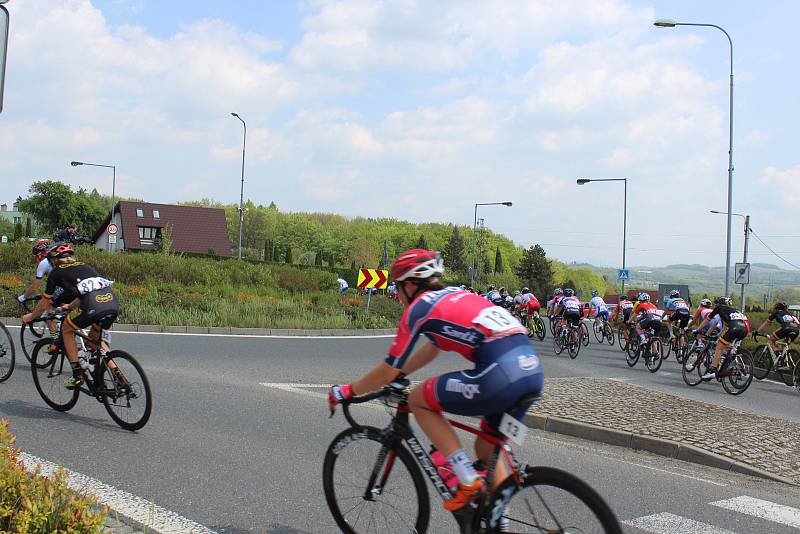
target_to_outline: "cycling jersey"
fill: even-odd
[[[768,317],[769,321],[776,320],[779,324],[780,328],[775,332],[776,338],[788,340],[791,344],[800,334],[800,321],[793,315],[786,311],[773,311]]]
[[[117,317],[118,309],[116,298],[111,289],[112,282],[99,276],[95,269],[81,262],[72,262],[56,266],[49,275],[43,295],[47,298],[52,298],[57,288],[63,288],[62,302],[68,303],[78,297],[80,303],[79,307],[72,310],[66,320],[78,329],[85,328],[94,323],[98,323],[104,328],[109,328]]]
[[[530,292],[526,293],[524,293],[521,295],[523,299],[523,303],[527,303],[531,298],[535,298],[535,296]]]
[[[711,313],[712,309],[705,307],[700,307],[694,315],[692,320],[696,323],[698,323],[705,319],[709,313]]]
[[[630,318],[630,316],[633,309],[634,305],[631,301],[626,300],[618,303],[613,315],[613,318],[616,318],[621,312],[623,316],[623,319],[626,323]]]
[[[36,272],[36,279],[40,280],[49,274],[52,270],[52,266],[50,262],[47,258],[42,259],[37,265]]]
[[[640,302],[635,305],[632,312],[638,319],[642,319],[645,315],[651,318],[656,318],[660,321],[663,315],[663,311],[659,310],[657,306],[649,302]]]
[[[731,306],[725,305],[717,305],[707,317],[712,318],[719,317],[723,324],[721,335],[721,339],[729,342],[744,339],[750,331],[749,321],[746,315]]]
[[[675,311],[683,309],[689,310],[689,306],[683,298],[678,297],[674,298],[666,299],[665,308],[666,311]]]
[[[717,305],[711,312],[708,317],[712,318],[716,316],[720,317],[724,324],[728,324],[739,321],[742,322],[749,322],[745,314],[744,314],[735,308],[727,305]]]
[[[532,315],[535,312],[539,312],[541,307],[537,298],[530,293],[530,298],[524,303],[523,308],[527,311],[528,315]]]
[[[491,341],[516,334],[527,334],[526,328],[505,309],[494,305],[479,296],[455,287],[451,287],[442,290],[426,292],[415,300],[404,312],[400,320],[397,334],[389,350],[386,362],[394,368],[401,368],[412,351],[420,335],[424,335],[434,344],[442,350],[456,352],[470,361],[480,362],[484,355],[480,348]]]
[[[513,303],[517,306],[519,306],[523,304],[524,303],[524,299],[523,295],[519,294],[521,295],[516,295],[513,299]]]
[[[597,296],[592,298],[589,302],[590,306],[596,310],[596,314],[602,311],[608,311],[608,308],[602,297]]]

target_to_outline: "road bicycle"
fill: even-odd
[[[634,367],[640,358],[644,361],[647,369],[652,373],[658,372],[662,362],[661,343],[661,339],[656,333],[654,327],[651,326],[643,331],[645,337],[643,342],[633,327],[630,334],[626,352],[627,352],[626,362],[630,367]]]
[[[408,380],[401,380],[374,393],[342,401],[342,410],[350,427],[337,435],[328,447],[323,464],[323,487],[328,507],[342,532],[350,534],[377,533],[426,533],[429,527],[430,503],[425,475],[443,500],[452,498],[451,491],[424,447],[415,436],[409,421]],[[576,476],[559,469],[525,464],[518,461],[510,445],[502,439],[465,424],[450,420],[452,426],[483,438],[495,447],[486,466],[487,480],[491,481],[500,460],[511,474],[494,489],[479,496],[474,504],[452,513],[462,534],[483,534],[507,532],[532,533],[600,532],[622,534],[622,529],[614,513],[597,492]],[[384,429],[361,425],[350,415],[350,405],[363,403],[380,398],[391,409],[392,419]],[[507,414],[501,422],[501,430],[519,444],[528,428]],[[511,410],[535,401],[534,395],[521,399]]]
[[[679,328],[678,333],[669,338],[669,331],[665,329],[662,333],[663,358],[667,359],[671,353],[675,354],[676,361],[680,364],[682,364],[686,356],[689,345],[685,328]]]
[[[780,347],[780,351],[776,354],[769,343],[758,346],[754,353],[754,377],[759,380],[764,379],[773,369],[781,378],[787,386],[793,386],[800,389],[800,384],[798,367],[800,367],[800,352],[794,349],[790,349],[790,342],[779,340],[775,343]],[[768,339],[770,337],[756,333],[756,337],[763,337]]]
[[[741,347],[741,340],[735,340],[721,356],[719,368],[714,378],[721,383],[726,392],[732,395],[738,395],[746,391],[752,382],[754,367],[752,354],[747,350]],[[703,382],[712,380],[702,378],[712,366],[713,356],[719,337],[715,335],[708,338],[706,343],[693,344],[692,348],[688,353],[682,365],[682,373],[685,383],[690,386],[695,386]]]
[[[582,332],[580,326],[566,323],[565,321],[559,321],[555,329],[555,333],[553,337],[553,341],[554,351],[556,355],[561,354],[566,348],[571,359],[575,359],[579,354],[581,346],[581,340]]]
[[[66,412],[74,407],[81,393],[93,397],[104,406],[112,419],[123,429],[133,431],[141,429],[148,422],[152,408],[152,398],[149,383],[142,367],[133,356],[122,350],[103,351],[100,339],[93,339],[79,331],[75,334],[80,358],[84,358],[84,384],[70,389],[65,386],[65,380],[72,375],[72,369],[66,354],[61,333],[55,340],[48,336],[39,340],[33,350],[31,370],[35,387],[42,398],[50,407],[58,411]],[[47,319],[63,320],[64,314],[49,314],[43,314]]]
[[[0,382],[6,381],[12,374],[14,369],[16,353],[13,339],[7,327],[0,321]]]
[[[601,344],[605,341],[613,347],[615,338],[614,332],[607,320],[594,318],[593,324],[592,328],[596,339]]]

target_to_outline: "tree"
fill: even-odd
[[[496,247],[495,260],[494,273],[500,273],[504,272],[504,268],[502,255],[499,247]]]
[[[490,261],[488,256],[488,252],[484,249],[482,252],[482,270],[483,274],[488,275],[492,273]]]
[[[443,250],[444,262],[445,267],[454,273],[466,273],[467,267],[464,257],[465,242],[459,231],[458,227],[454,226],[451,234]]]
[[[416,244],[415,248],[422,249],[428,249],[428,245],[426,240],[424,234],[420,234],[419,238]]]
[[[285,258],[285,263],[289,264],[293,263],[293,259],[292,248],[290,245],[286,245],[285,249],[284,260]]]
[[[32,237],[32,219],[31,217],[27,217],[26,219],[25,236],[28,237]]]
[[[82,233],[91,234],[98,228],[109,211],[105,205],[105,199],[95,191],[89,192],[81,188],[74,193],[67,184],[52,180],[34,182],[29,189],[29,197],[18,202],[18,209],[30,215],[44,227],[46,231],[53,232],[71,223],[77,224]]]
[[[24,233],[24,230],[22,225],[21,222],[17,221],[14,225],[14,233],[13,238],[15,241],[22,238]]]
[[[172,252],[173,237],[172,239],[173,231],[173,224],[167,224],[162,230],[160,234],[160,238],[157,243],[156,250],[160,253],[168,255]]]
[[[541,298],[549,294],[553,287],[553,278],[552,267],[546,257],[545,251],[540,245],[536,244],[523,251],[522,258],[516,268],[516,273],[522,282]]]

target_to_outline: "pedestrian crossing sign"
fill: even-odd
[[[617,275],[618,280],[625,281],[629,280],[629,270],[625,269],[619,269],[618,272],[618,277]]]

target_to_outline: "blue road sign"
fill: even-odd
[[[625,269],[619,269],[618,272],[618,277],[617,275],[618,280],[625,280],[625,281],[629,280],[629,270]]]

